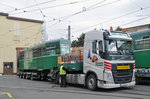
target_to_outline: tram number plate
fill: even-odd
[[[130,66],[117,66],[117,70],[128,69],[130,69]]]

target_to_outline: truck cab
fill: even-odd
[[[88,88],[89,89],[93,90],[97,88],[95,87],[106,88],[127,87],[128,87],[136,85],[135,84],[135,78],[134,74],[135,70],[135,63],[133,54],[132,43],[132,39],[127,33],[115,31],[99,30],[92,30],[94,31],[87,32],[85,35],[84,45],[83,60],[83,72],[85,75],[85,84]]]

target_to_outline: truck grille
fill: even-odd
[[[112,74],[114,79],[114,83],[117,84],[128,83],[132,81],[133,71],[133,64],[112,64]],[[121,70],[117,70],[117,66],[124,66],[125,65],[129,65],[130,67],[130,69]]]
[[[131,82],[133,73],[133,70],[119,70],[115,71],[112,71],[113,76],[114,80],[115,85],[116,84],[127,83]]]

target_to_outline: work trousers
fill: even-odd
[[[61,79],[61,82],[60,87],[66,87],[67,86],[66,83],[66,75],[60,75]]]

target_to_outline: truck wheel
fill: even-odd
[[[97,89],[97,80],[95,75],[94,74],[90,74],[87,79],[87,87],[89,90],[93,90],[93,91]]]

